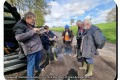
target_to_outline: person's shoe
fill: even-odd
[[[35,73],[39,72],[37,71],[39,70],[35,70]]]
[[[93,64],[89,64],[88,68],[89,66],[88,71],[88,73],[84,75],[86,76],[84,77],[88,77],[92,76],[93,66]]]
[[[37,72],[43,68],[38,67],[40,68],[37,70],[34,71]]]
[[[41,71],[44,71],[44,68],[41,68]]]
[[[87,64],[84,60],[83,65],[83,67],[79,67],[79,69],[83,70],[87,70]]]
[[[66,55],[66,54],[67,53],[63,54]]]
[[[71,54],[68,55],[71,56]]]
[[[40,69],[40,71],[44,71],[44,68],[40,68],[40,66],[38,70],[35,70],[35,72],[38,72]]]
[[[76,57],[79,59],[82,57],[80,56]]]

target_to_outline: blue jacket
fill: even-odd
[[[47,34],[49,38],[54,38],[52,37],[56,36],[50,29],[48,35],[47,32],[45,32],[46,36]]]
[[[43,35],[42,33],[41,40],[42,38],[42,43],[45,50],[48,50],[49,48],[49,40],[48,36],[44,33]]]
[[[41,39],[42,37],[42,43],[44,47],[45,50],[48,50],[50,45],[52,45],[52,41],[49,41],[49,38],[54,38],[52,37],[56,36],[50,29],[48,35],[45,31],[43,35],[42,33]]]

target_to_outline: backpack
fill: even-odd
[[[99,44],[95,44],[96,48],[101,49],[103,48],[105,44],[106,38],[102,33],[102,31],[98,28],[93,28],[93,30],[91,32],[92,38],[93,36],[94,30],[99,30],[100,31],[100,35],[99,36],[98,34],[99,38],[98,40],[101,42]]]

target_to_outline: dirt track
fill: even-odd
[[[64,78],[64,80],[114,80],[114,79],[116,76],[116,45],[111,43],[106,43],[105,47],[101,50],[99,50],[100,54],[100,55],[94,57],[94,65],[93,76],[91,78],[87,79],[83,79],[83,75],[87,72],[83,70],[79,70],[78,67],[81,66],[82,66],[81,60],[78,61],[76,57],[75,59],[73,56],[75,54],[74,52],[74,48],[72,49],[71,56],[72,54],[71,58],[68,54],[66,56],[62,55],[64,54],[64,46],[62,42],[61,35],[61,33],[57,32],[53,32],[59,37],[58,40],[58,47],[62,48],[62,53],[61,53],[57,55],[58,57],[57,56],[58,61],[57,62],[55,61],[51,61],[53,62],[49,65],[47,65],[46,61],[45,63],[45,59],[41,61],[40,65],[43,65],[40,67],[45,67],[45,70],[43,71],[37,71],[39,72],[35,73],[35,76],[57,76],[61,77],[66,76],[77,76],[81,78],[75,79],[70,79]],[[26,70],[27,69],[15,73],[4,75],[7,76],[25,76],[27,75]],[[72,46],[74,47],[76,44],[75,36],[73,42]],[[51,79],[52,80],[63,80],[63,78],[59,79]],[[40,79],[39,77],[39,80],[51,80],[49,79],[51,78],[47,79]],[[11,80],[13,80],[12,78]],[[20,78],[19,80],[21,80]],[[44,56],[45,58],[45,55]]]

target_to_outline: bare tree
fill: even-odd
[[[48,1],[44,0],[5,0],[13,6],[16,7],[22,18],[23,16],[23,14],[28,11],[29,11],[33,12],[36,16],[36,26],[42,26],[45,22],[44,16],[50,13],[50,7],[49,6],[51,5],[48,5]]]
[[[106,21],[109,22],[116,22],[116,7],[114,8],[108,13],[107,14]]]

